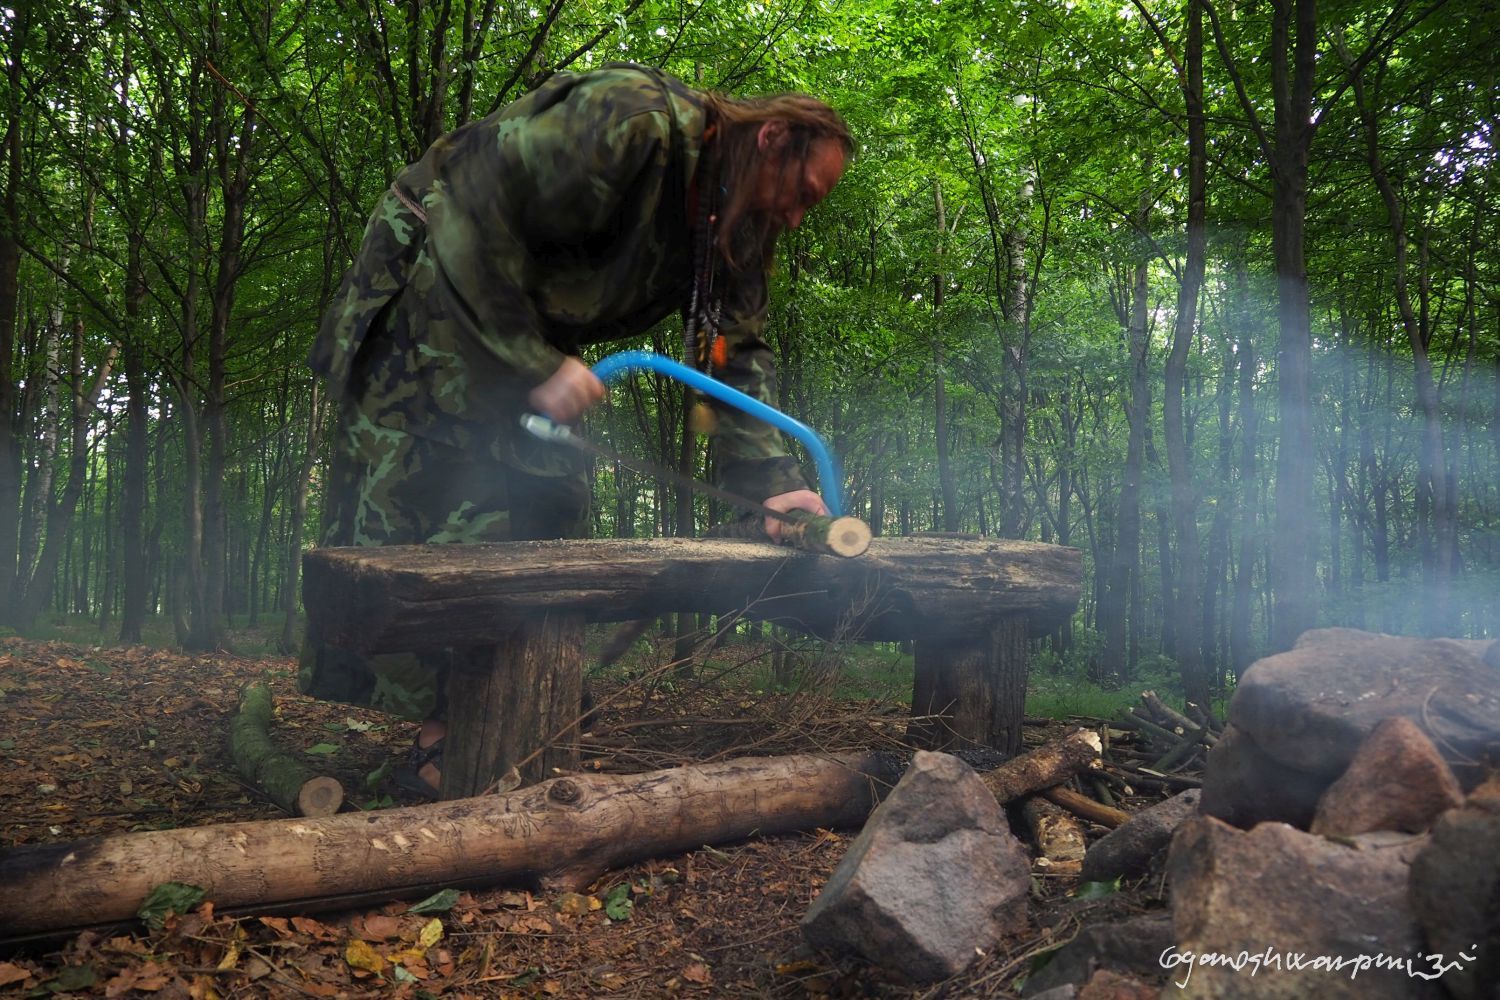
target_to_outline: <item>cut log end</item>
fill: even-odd
[[[298,812],[305,817],[324,817],[336,814],[341,807],[344,799],[344,791],[340,782],[331,776],[317,776],[304,783],[298,792],[297,801]]]
[[[843,557],[856,557],[868,550],[872,537],[872,532],[869,526],[857,518],[846,516],[835,519],[829,526],[828,535],[828,546],[831,553]]]
[[[782,539],[784,543],[804,550],[850,558],[862,555],[870,547],[872,532],[868,525],[851,515],[832,518],[821,516],[808,516],[795,523],[784,525]]]

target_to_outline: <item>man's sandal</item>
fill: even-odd
[[[440,788],[421,777],[421,770],[430,763],[441,772],[442,768],[444,738],[440,737],[427,747],[421,747],[415,740],[404,762],[396,766],[392,774],[392,779],[400,789],[434,800],[440,798]]]

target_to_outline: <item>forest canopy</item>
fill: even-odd
[[[861,149],[835,193],[780,244],[769,334],[780,361],[782,408],[822,432],[842,458],[846,507],[884,534],[963,530],[1081,547],[1089,576],[1078,618],[1049,642],[1113,684],[1158,655],[1178,665],[1188,694],[1203,693],[1316,624],[1419,634],[1493,635],[1500,619],[1500,265],[1496,250],[1497,6],[1473,2],[897,0],[429,2],[13,3],[0,10],[4,134],[0,178],[0,618],[21,631],[50,613],[92,616],[102,632],[137,642],[148,616],[170,616],[188,648],[219,647],[233,617],[285,619],[284,645],[295,647],[299,553],[316,541],[331,413],[304,357],[380,191],[437,136],[506,104],[556,74],[626,59],[662,68],[697,86],[739,95],[801,90],[828,100],[850,121]],[[707,450],[681,447],[682,402],[674,387],[646,378],[618,386],[587,432],[620,450],[706,472]],[[698,532],[726,512],[618,466],[595,469],[594,534],[625,537]],[[670,353],[678,335],[671,320],[637,345]]]

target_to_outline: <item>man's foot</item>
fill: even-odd
[[[446,726],[441,720],[428,719],[423,722],[416,739],[404,762],[395,768],[394,779],[399,787],[431,799],[439,799],[441,787],[441,769]]]

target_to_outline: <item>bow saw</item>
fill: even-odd
[[[644,369],[666,375],[698,391],[775,426],[802,443],[814,460],[830,516],[813,515],[802,511],[784,512],[641,458],[627,456],[585,439],[568,427],[532,413],[522,416],[521,425],[530,433],[544,441],[572,447],[641,472],[705,494],[747,512],[779,520],[788,526],[782,533],[782,542],[802,549],[846,557],[862,555],[872,540],[870,528],[858,518],[842,515],[838,464],[820,437],[806,424],[697,370],[664,356],[644,351],[628,351],[610,355],[593,366],[593,373],[607,384],[625,374]]]

